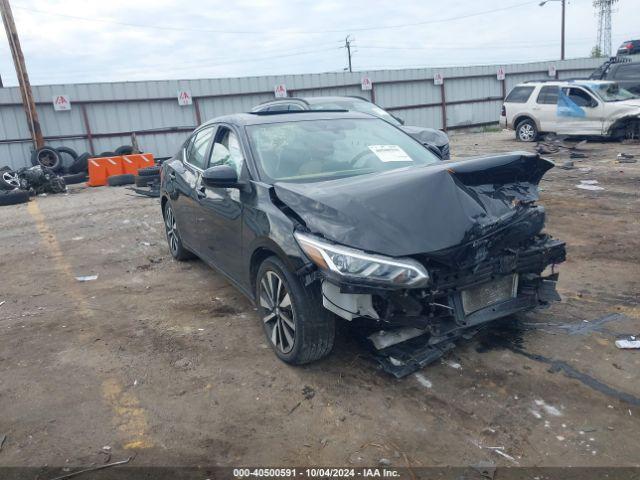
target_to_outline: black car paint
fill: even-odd
[[[185,247],[227,276],[245,294],[254,301],[253,278],[261,260],[275,254],[307,285],[323,278],[339,285],[342,292],[375,294],[382,308],[381,320],[390,326],[404,325],[430,329],[432,338],[448,340],[466,330],[501,316],[533,308],[554,298],[557,273],[543,278],[540,273],[549,265],[560,263],[565,259],[565,244],[541,232],[544,225],[544,209],[534,203],[538,196],[538,182],[554,164],[537,155],[521,152],[411,168],[314,183],[265,183],[259,176],[244,127],[251,124],[313,119],[350,118],[372,118],[364,114],[353,113],[301,112],[264,116],[245,114],[226,117],[210,122],[232,128],[238,136],[245,159],[245,167],[239,179],[243,184],[238,188],[214,188],[202,186],[201,171],[182,161],[183,151],[162,165],[161,186],[162,207],[169,201],[177,214],[178,229]],[[395,257],[410,256],[426,265],[432,277],[429,288],[404,290],[346,282],[317,269],[305,256],[292,235],[296,229],[313,233],[329,240],[366,251]],[[460,290],[515,272],[522,278],[517,298],[466,316],[443,308],[442,304],[457,305]],[[434,356],[430,350],[417,364]]]

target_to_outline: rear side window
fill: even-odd
[[[541,104],[557,104],[559,87],[557,86],[543,86],[540,91],[537,98],[536,103]]]
[[[506,98],[504,102],[513,103],[526,103],[534,89],[534,86],[519,86],[512,89],[512,90]]]
[[[636,63],[623,64],[619,66],[614,75],[614,79],[625,80],[640,80],[640,62]]]
[[[206,153],[211,140],[214,128],[206,128],[196,133],[192,138],[187,148],[186,155],[186,161],[190,164],[200,169],[204,169]]]

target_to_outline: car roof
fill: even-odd
[[[608,80],[574,79],[569,80],[551,80],[529,81],[517,84],[516,87],[544,85],[545,86],[549,85],[552,86],[567,86],[571,85],[586,86],[602,84],[608,84],[615,83],[615,81]]]
[[[257,106],[260,106],[275,103],[296,101],[308,104],[315,104],[328,102],[343,101],[347,100],[356,101],[361,101],[365,102],[370,103],[366,98],[357,96],[316,96],[314,97],[292,97],[276,98],[263,102]]]
[[[307,110],[303,111],[291,112],[287,111],[281,112],[255,113],[240,113],[222,116],[209,120],[202,126],[214,123],[226,123],[238,126],[244,126],[264,124],[305,121],[312,120],[328,120],[345,118],[348,119],[379,119],[377,117],[364,113],[349,111],[326,111],[318,110],[310,111]]]

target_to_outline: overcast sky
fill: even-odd
[[[538,1],[510,0],[433,0],[382,2],[371,0],[229,0],[225,1],[169,0],[11,0],[32,84],[44,84],[131,80],[197,78],[339,71],[346,67],[345,35],[350,34],[354,39],[353,70],[476,64],[500,64],[559,59],[560,1],[551,1],[541,8]],[[591,0],[572,0],[567,2],[567,58],[588,56],[596,40],[597,21]],[[619,0],[613,15],[613,50],[627,38],[640,38],[640,11],[637,0]],[[0,74],[6,86],[18,84],[6,38],[0,34]]]

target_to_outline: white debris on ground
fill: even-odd
[[[430,389],[432,388],[432,382],[425,377],[420,373],[415,373],[415,377],[420,384],[424,387]]]
[[[537,405],[537,406],[541,408],[548,414],[554,416],[561,416],[563,415],[561,411],[557,408],[551,405],[547,405],[545,401],[541,399],[538,399],[533,402]]]

